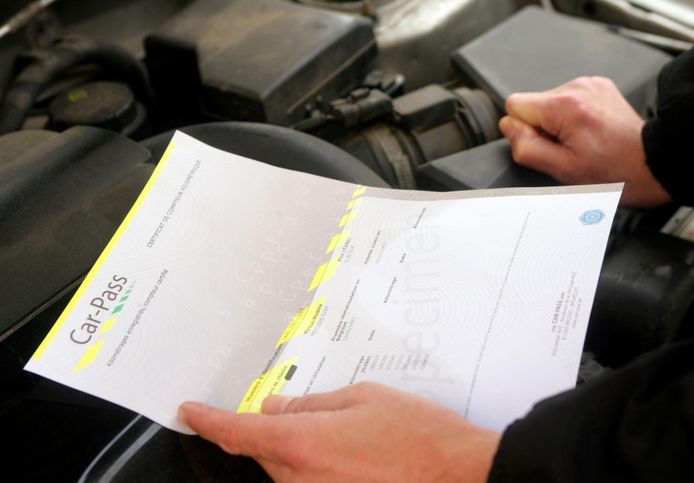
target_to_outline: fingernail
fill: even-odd
[[[500,130],[504,135],[508,135],[514,129],[515,125],[514,121],[510,116],[506,116],[502,118],[501,118],[498,125]]]
[[[201,412],[202,404],[194,402],[184,402],[179,406],[178,413],[178,417],[180,421],[184,424],[189,425],[188,421],[191,414],[197,412]]]
[[[278,395],[272,395],[265,398],[262,403],[261,409],[263,414],[282,414],[285,410],[289,404],[294,398],[293,397]]]
[[[517,102],[518,98],[518,93],[513,93],[506,99],[505,106],[505,107],[508,112],[511,107],[512,110],[513,105]]]

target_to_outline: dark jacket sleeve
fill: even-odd
[[[531,482],[535,483],[614,482],[694,482],[694,341],[690,340],[652,353],[621,369],[603,376],[580,387],[541,402],[524,418],[517,421],[504,431],[489,479],[490,483]],[[694,150],[694,49],[675,59],[664,68],[658,79],[659,102],[656,118],[647,122],[643,130],[643,140],[649,166],[654,175],[678,203],[694,205]]]
[[[541,402],[524,418],[515,422],[504,432],[489,479],[489,483],[546,482],[694,482],[694,341],[688,341],[652,353],[621,369],[607,374],[580,387]]]
[[[643,129],[642,134],[648,165],[655,176],[676,202],[694,206],[694,189],[692,189],[692,179],[694,175],[694,156],[692,148],[694,137],[694,48],[678,57],[665,66],[658,77],[658,102],[657,117],[647,122]]]

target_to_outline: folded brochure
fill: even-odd
[[[133,207],[25,369],[131,409],[175,431],[192,433],[176,416],[181,402],[192,399],[239,412],[258,412],[267,394],[301,395],[331,390],[361,381],[375,381],[437,400],[482,426],[500,431],[541,399],[574,386],[588,320],[604,252],[622,185],[509,189],[439,193],[366,187],[283,169],[224,152],[177,132]]]

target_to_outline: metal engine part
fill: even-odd
[[[451,78],[449,54],[452,50],[471,40],[531,2],[527,0],[358,0],[292,0],[304,5],[369,16],[374,19],[376,36],[379,52],[374,66],[385,71],[402,73],[406,77],[408,90],[413,90],[432,83],[443,83]]]
[[[529,3],[523,0],[392,0],[384,2],[375,2],[377,21],[375,29],[379,52],[375,66],[383,70],[403,73],[406,79],[408,91],[433,83],[441,83],[451,78],[449,53],[460,46],[478,36]]]
[[[689,42],[694,42],[694,5],[690,2],[678,0],[553,0],[553,5],[558,10],[573,15],[585,17],[610,24],[619,25],[640,31],[647,32]]]

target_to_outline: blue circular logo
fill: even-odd
[[[600,223],[605,217],[604,211],[597,209],[589,210],[583,213],[578,219],[585,225],[594,225]]]

